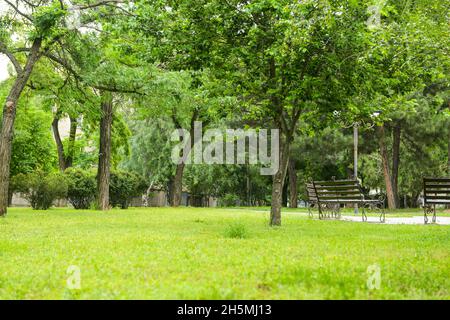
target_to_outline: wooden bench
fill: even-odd
[[[424,205],[423,203],[424,211],[424,221],[426,225],[429,220],[427,215],[432,214],[432,223],[436,223],[436,205],[450,205],[450,178],[423,178],[424,200]]]
[[[384,223],[385,221],[384,200],[378,199],[374,200],[365,198],[358,180],[332,180],[330,181],[313,181],[312,184],[313,190],[311,190],[312,199],[314,199],[319,212],[319,219],[323,219],[327,217],[340,218],[341,216],[340,210],[342,205],[351,204],[358,204],[361,208],[362,220],[367,222],[366,209],[375,209],[380,211],[380,221]]]

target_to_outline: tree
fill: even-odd
[[[2,28],[0,34],[0,52],[6,55],[14,67],[16,75],[3,107],[3,116],[0,137],[0,181],[0,216],[4,216],[7,210],[8,198],[8,189],[10,173],[11,144],[18,103],[22,93],[30,78],[37,62],[43,57],[58,61],[51,51],[63,44],[62,40],[72,32],[66,23],[65,18],[69,13],[68,8],[63,1],[45,0],[15,1],[5,0],[10,10],[0,18],[0,24]],[[93,4],[83,0],[77,10],[85,10],[99,7],[112,1],[103,1]],[[25,41],[20,38],[13,42],[12,35],[16,33],[24,35]]]
[[[61,68],[71,77],[76,90],[84,93],[86,100],[96,101],[100,124],[99,141],[98,172],[98,209],[103,210],[109,209],[109,188],[112,151],[112,128],[114,116],[114,102],[126,95],[137,94],[144,94],[138,90],[147,82],[148,75],[144,74],[141,69],[123,63],[119,51],[115,49],[114,43],[115,39],[108,30],[111,26],[110,21],[120,13],[126,12],[125,8],[116,6],[112,3],[119,1],[105,1],[92,4],[88,2],[78,9],[96,8],[93,13],[83,18],[89,22],[84,26],[95,31],[72,34],[58,41],[58,50],[46,55],[50,60]],[[72,136],[68,149],[68,157],[62,157],[64,151],[57,131],[58,113],[57,111],[54,123],[55,139],[59,146],[59,150],[61,167],[65,167],[72,162],[73,154],[74,134],[76,128],[75,119],[73,117]],[[102,5],[107,5],[109,9],[102,9]],[[92,99],[92,94],[98,97]]]
[[[98,187],[98,205],[100,210],[107,210],[109,207],[109,195],[111,160],[111,134],[113,114],[113,101],[111,93],[102,93],[101,109],[102,113],[100,124],[100,139],[99,158],[97,179]]]
[[[353,61],[351,53],[357,51],[358,35],[355,31],[362,27],[364,23],[357,4],[346,4],[343,8],[328,1],[301,2],[295,3],[288,1],[266,1],[262,0],[249,3],[241,1],[220,2],[214,3],[221,8],[214,12],[214,17],[208,16],[209,5],[202,14],[215,24],[212,29],[220,32],[220,39],[216,40],[216,46],[209,50],[217,54],[216,61],[226,66],[216,69],[217,77],[225,80],[239,96],[241,100],[241,113],[259,121],[259,125],[269,123],[280,130],[279,152],[280,168],[273,176],[270,225],[281,225],[281,215],[282,197],[289,160],[290,148],[299,123],[306,119],[320,121],[326,119],[325,115],[335,109],[344,108],[346,101],[346,77]]]
[[[404,115],[413,112],[417,95],[421,93],[425,86],[443,79],[448,69],[448,43],[446,43],[449,33],[446,14],[448,7],[448,3],[419,1],[412,2],[402,1],[391,1],[382,6],[378,7],[376,11],[378,23],[369,25],[366,34],[366,42],[368,46],[364,49],[365,54],[358,60],[359,74],[359,83],[357,87],[360,96],[356,99],[368,109],[374,110],[379,109],[383,110],[382,121],[378,128],[379,149],[383,166],[383,172],[389,208],[397,208],[399,203],[398,194],[398,180],[400,160],[400,147],[403,128]],[[388,127],[392,127],[393,142],[391,163],[386,143]]]
[[[40,37],[33,39],[33,43],[25,65],[23,68],[18,61],[8,50],[4,44],[0,44],[0,50],[9,57],[16,69],[17,75],[3,108],[3,117],[0,138],[0,163],[3,163],[0,167],[0,216],[4,216],[6,214],[8,202],[8,189],[10,173],[11,148],[11,144],[13,136],[13,129],[16,116],[16,109],[22,92],[31,74],[35,64],[40,57],[40,52],[42,41]]]
[[[209,67],[213,58],[210,53],[208,41],[214,37],[212,30],[207,28],[208,23],[203,24],[202,10],[197,10],[205,5],[207,1],[188,1],[184,2],[172,1],[165,2],[139,2],[131,9],[133,14],[122,21],[121,27],[132,40],[132,44],[124,46],[124,50],[132,57],[134,63],[152,71],[156,69],[156,76],[153,89],[147,93],[144,104],[147,116],[152,118],[165,117],[171,121],[175,129],[180,131],[186,128],[190,132],[192,146],[196,143],[193,139],[194,124],[200,121],[204,130],[211,121],[209,109],[213,109],[218,97],[213,95],[208,89],[208,79]],[[183,177],[186,166],[186,161],[190,154],[185,154],[176,166],[169,182],[169,203],[175,207],[180,206],[183,184]],[[192,37],[192,32],[199,36]]]
[[[48,60],[42,60],[36,65],[34,74],[30,78],[28,87],[33,90],[33,94],[39,96],[43,110],[53,113],[53,120],[51,124],[57,152],[60,171],[63,172],[68,168],[73,166],[76,155],[76,145],[77,131],[82,124],[81,119],[85,122],[98,118],[97,98],[92,90],[83,86],[75,80],[71,73]],[[59,127],[60,121],[65,117],[69,119],[69,135],[66,141],[62,139]]]

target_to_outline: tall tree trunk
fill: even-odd
[[[279,168],[277,172],[273,177],[272,190],[272,199],[270,221],[270,226],[277,226],[281,225],[281,213],[282,203],[283,191],[288,164],[289,152],[289,147],[290,147],[288,139],[284,140],[284,138],[280,132],[280,148],[279,152],[280,156],[280,164]]]
[[[450,178],[450,124],[448,127],[448,156],[447,173]],[[450,112],[450,99],[448,102],[448,108]],[[450,204],[446,205],[447,209],[450,209]]]
[[[56,143],[58,156],[59,167],[62,172],[66,169],[66,164],[65,159],[64,148],[60,134],[59,130],[59,126],[60,114],[57,112],[53,119],[52,126],[54,137]]]
[[[450,129],[449,127],[448,147],[448,174],[450,177]]]
[[[448,135],[448,174],[450,177],[450,124],[448,127],[448,132],[449,130]],[[450,100],[448,103],[448,108],[450,112]],[[450,205],[447,206],[450,208]]]
[[[13,195],[13,191],[12,193],[10,189],[9,191],[8,198],[8,206],[11,206],[12,205]]]
[[[16,114],[17,104],[22,92],[26,85],[30,77],[35,64],[40,57],[41,38],[34,39],[34,41],[24,69],[17,76],[10,91],[3,108],[3,116],[0,137],[0,216],[6,215],[7,211],[9,196],[9,185],[10,171],[11,151],[14,125]]]
[[[288,175],[286,174],[285,180],[283,185],[282,200],[282,207],[287,207],[288,205],[289,188],[288,179]]]
[[[398,188],[399,167],[400,161],[400,153],[401,131],[401,126],[398,122],[393,129],[393,149],[392,154],[393,158],[392,165],[392,183],[393,195],[395,200],[396,208],[398,208],[400,203]]]
[[[73,166],[74,155],[75,151],[75,145],[76,137],[78,122],[77,118],[71,117],[70,118],[70,129],[68,145],[66,159],[65,158],[66,165],[66,169]]]
[[[283,189],[286,177],[288,167],[290,148],[298,121],[301,113],[300,110],[294,110],[289,120],[286,119],[286,115],[288,115],[279,98],[276,94],[272,94],[270,99],[273,107],[276,111],[278,115],[276,122],[280,130],[279,135],[279,168],[273,177],[272,188],[272,201],[270,219],[270,226],[277,226],[281,225],[281,210],[283,195]],[[278,89],[277,79],[276,75],[277,71],[276,67],[275,58],[271,57],[269,60],[269,87],[276,90]],[[302,79],[303,75],[299,77]]]
[[[175,175],[170,186],[170,205],[173,207],[177,207],[181,206],[182,196],[183,176],[185,167],[185,162],[190,154],[183,154],[182,162],[177,164],[176,171]],[[195,121],[197,121],[199,115],[198,110],[194,110],[191,118],[190,125],[190,129],[191,149],[194,145],[194,139]],[[173,110],[172,117],[173,122],[177,130],[182,130],[182,125],[178,120],[176,116],[175,110]]]
[[[385,182],[388,204],[389,209],[395,209],[396,204],[393,189],[392,182],[392,178],[390,170],[388,154],[386,145],[386,141],[385,129],[384,125],[378,126],[380,153],[382,160],[383,173]]]
[[[289,162],[288,175],[289,173],[289,192],[290,198],[289,202],[290,204],[290,208],[297,208],[298,206],[298,201],[297,180],[297,174],[295,166],[295,161],[292,159],[290,159]]]
[[[182,186],[183,176],[185,165],[184,163],[179,163],[181,164],[177,164],[176,171],[172,184],[171,201],[171,206],[174,207],[178,207],[181,205],[182,197]]]
[[[252,206],[251,188],[251,181],[250,177],[249,168],[250,167],[246,166],[246,201],[247,206]]]
[[[52,126],[54,137],[57,147],[58,159],[60,171],[63,172],[68,168],[73,166],[74,150],[75,141],[76,137],[77,125],[77,119],[70,116],[70,130],[68,148],[66,154],[65,152],[59,129],[60,112],[57,112],[53,119]]]
[[[98,176],[97,175],[98,183],[98,206],[99,210],[109,210],[109,203],[110,170],[111,148],[111,137],[113,114],[113,106],[112,95],[109,93],[102,93],[102,101],[101,105],[102,113],[100,124],[100,148],[99,153]]]

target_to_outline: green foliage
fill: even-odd
[[[67,183],[64,176],[58,173],[46,173],[40,170],[34,171],[36,172],[25,174],[18,174],[12,178],[11,185],[12,190],[16,192],[20,192],[30,203],[33,209],[40,210],[46,210],[50,208],[55,200],[65,198],[67,194]]]
[[[233,222],[228,225],[225,232],[226,237],[230,238],[239,239],[243,239],[248,238],[249,234],[248,227],[247,229],[246,225],[240,222]]]
[[[12,145],[12,153],[10,171],[12,176],[22,173],[30,173],[38,169],[48,172],[56,168],[57,161],[56,154],[56,150],[50,129],[52,120],[51,115],[40,107],[42,101],[39,96],[29,94],[23,96],[19,103],[19,110],[15,124],[14,135]],[[0,102],[6,98],[9,81],[1,83],[0,92]],[[0,117],[3,111],[0,110]]]
[[[95,198],[96,192],[96,183],[95,174],[91,171],[75,168],[69,168],[65,170],[65,175],[67,179],[68,189],[67,195],[69,202],[73,205],[75,209],[88,209]]]
[[[114,116],[112,128],[112,164],[113,168],[115,168],[128,157],[130,156],[130,145],[131,131],[125,121],[122,113],[116,112]]]
[[[147,188],[145,181],[142,177],[134,173],[122,171],[111,171],[110,194],[110,203],[112,207],[120,206],[123,209],[127,209],[129,205],[129,201],[134,197],[142,195]]]
[[[175,171],[175,167],[170,159],[171,158],[172,144],[170,141],[170,135],[174,127],[164,119],[155,119],[141,120],[129,119],[128,124],[132,132],[130,140],[131,154],[120,166],[125,170],[136,172],[147,180],[151,184],[158,186],[167,186],[171,177]]]
[[[97,143],[88,135],[83,132],[83,134],[78,135],[74,145],[74,158],[73,163],[78,167],[84,169],[90,169],[96,166],[98,162],[98,148],[96,148]],[[63,143],[64,143],[65,150],[68,150],[68,139],[64,139]]]
[[[219,206],[224,207],[231,207],[236,206],[239,200],[239,197],[235,194],[228,193],[221,197],[219,201]]]
[[[35,36],[44,37],[55,36],[59,35],[63,31],[57,27],[61,27],[61,19],[66,15],[66,10],[62,8],[59,1],[52,1],[47,5],[39,5],[33,15],[33,19],[35,30]]]

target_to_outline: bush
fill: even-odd
[[[80,169],[74,168],[68,168],[65,173],[67,179],[68,189],[67,196],[69,201],[75,209],[89,209],[92,202],[95,198],[96,192],[97,192],[95,174],[92,172]]]
[[[233,194],[227,194],[220,198],[219,202],[219,206],[224,207],[232,207],[237,206],[238,200],[239,202],[239,198],[237,195]]]
[[[230,224],[229,224],[226,230],[225,235],[229,238],[243,239],[248,237],[248,232],[247,227],[243,224],[239,222],[234,222]]]
[[[130,200],[134,197],[139,196],[143,194],[147,187],[143,178],[136,174],[128,172],[120,171],[115,171],[111,173],[110,190],[110,203],[112,207],[120,206],[123,209],[127,209],[129,205]]]
[[[27,174],[19,174],[13,177],[11,183],[11,187],[14,192],[20,192],[30,203],[33,209],[37,209],[46,210],[50,208],[55,200],[58,199],[65,198],[67,194],[67,183],[64,176],[58,173],[46,173],[40,170],[35,171],[35,172]]]

